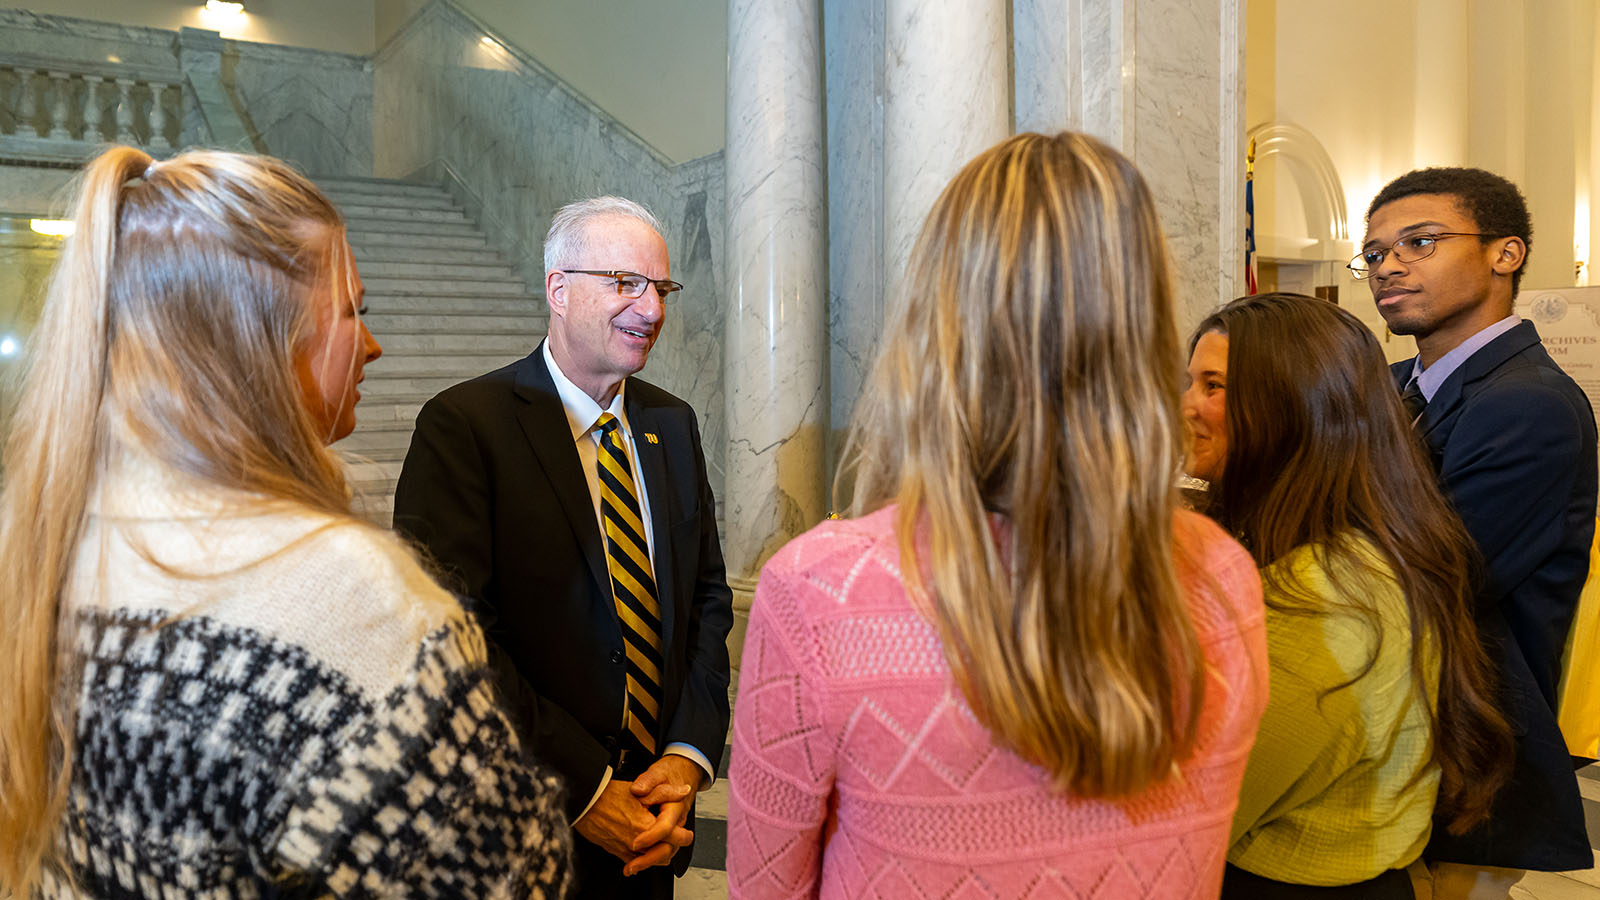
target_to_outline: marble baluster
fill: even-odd
[[[69,126],[70,73],[62,71],[49,71],[48,76],[51,80],[53,91],[53,103],[50,109],[51,127],[47,136],[53,140],[71,140],[72,136]]]
[[[37,102],[32,80],[36,72],[30,69],[17,69],[20,93],[17,131],[20,136],[22,124],[25,124],[32,128],[36,136],[43,137],[45,133],[40,127],[37,121]]]
[[[92,143],[99,143],[103,137],[100,131],[100,124],[102,116],[98,96],[98,87],[104,80],[102,76],[90,75],[84,75],[86,85],[83,109],[83,119],[84,123],[83,140]]]
[[[134,107],[131,91],[135,83],[132,79],[122,78],[115,79],[119,92],[119,99],[115,111],[115,119],[117,127],[116,140],[122,143],[131,144],[137,140],[132,128]]]
[[[148,122],[150,137],[148,145],[152,150],[166,150],[171,149],[171,144],[166,135],[166,111],[163,104],[164,95],[168,85],[161,82],[151,82],[150,87],[152,96],[150,113]]]
[[[886,284],[891,304],[913,243],[934,200],[948,182],[972,157],[1005,137],[1011,131],[1007,5],[1006,0],[885,0],[884,180]]]
[[[728,434],[725,495],[727,573],[740,623],[746,620],[758,568],[783,544],[825,516],[826,347],[827,287],[822,19],[818,0],[730,0],[726,169],[729,290],[725,330],[725,404]],[[731,641],[736,655],[743,636],[738,625]]]

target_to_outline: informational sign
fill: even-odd
[[[1533,322],[1545,347],[1552,357],[1587,393],[1594,408],[1600,409],[1600,287],[1585,287],[1521,292],[1516,309],[1518,315]]]
[[[1563,368],[1587,394],[1592,409],[1600,411],[1600,286],[1542,290],[1524,290],[1519,294],[1516,312],[1523,318],[1533,322],[1545,347],[1555,362]]]

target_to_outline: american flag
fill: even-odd
[[[1245,253],[1245,271],[1247,294],[1258,294],[1257,264],[1254,228],[1253,171],[1256,152],[1256,142],[1252,139],[1247,150],[1247,165],[1245,189],[1245,231],[1244,235]]]

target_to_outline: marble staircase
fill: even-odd
[[[432,186],[365,178],[317,178],[317,182],[345,215],[351,243],[366,290],[367,324],[384,349],[383,357],[366,367],[355,433],[333,446],[345,456],[359,511],[386,527],[392,515],[393,491],[421,404],[446,387],[501,366],[527,354],[545,334],[548,318],[541,291],[530,291],[446,190]]]

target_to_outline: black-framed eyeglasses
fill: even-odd
[[[672,293],[683,289],[682,284],[666,279],[651,279],[641,274],[623,270],[577,270],[563,269],[562,272],[569,274],[583,274],[613,279],[619,296],[629,299],[637,299],[643,296],[648,286],[653,284],[661,300],[665,302]]]
[[[1483,238],[1493,238],[1501,236],[1476,233],[1442,232],[1429,232],[1410,235],[1401,238],[1388,247],[1375,247],[1366,249],[1352,259],[1347,267],[1358,280],[1368,278],[1392,251],[1399,261],[1407,263],[1416,262],[1431,256],[1436,250],[1438,241],[1448,237],[1461,236],[1471,236]]]

